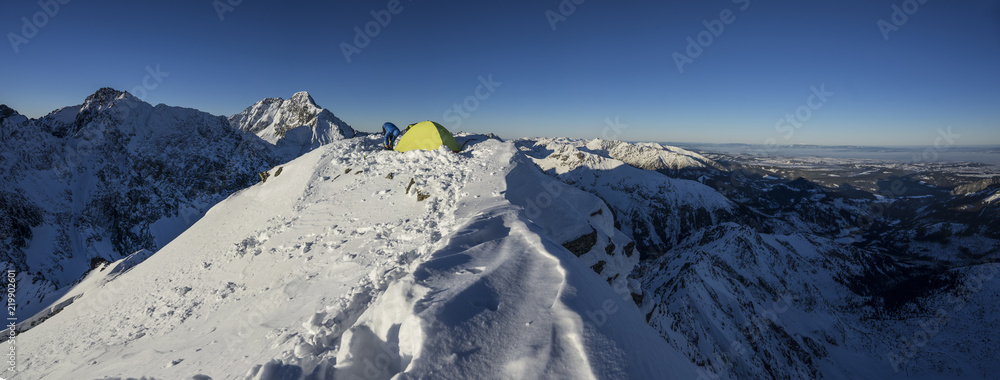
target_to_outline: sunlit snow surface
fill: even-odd
[[[14,379],[64,378],[249,379],[570,378],[574,379],[913,378],[982,378],[1000,370],[996,345],[1000,266],[985,255],[977,261],[959,248],[996,255],[996,241],[985,235],[951,236],[952,245],[904,236],[930,262],[970,262],[942,269],[933,277],[906,277],[903,266],[881,251],[855,245],[866,237],[847,222],[868,211],[863,200],[844,200],[806,180],[788,181],[777,164],[743,187],[759,186],[806,200],[811,208],[768,214],[746,208],[752,204],[711,187],[719,157],[656,144],[624,144],[615,141],[559,139],[488,140],[485,136],[459,134],[464,151],[382,151],[379,135],[339,139],[272,170],[267,181],[248,187],[216,205],[195,225],[141,264],[120,261],[93,272],[55,303],[68,307],[18,337],[19,370]],[[996,196],[978,188],[948,200],[981,214],[995,213]],[[885,288],[867,297],[868,286],[887,286],[919,301],[886,306]],[[937,197],[952,197],[937,186],[946,179],[920,176],[914,183]],[[908,194],[871,201],[877,204],[899,204],[903,198],[928,203],[927,195]],[[874,163],[842,170],[901,170]],[[666,175],[692,171],[707,180],[686,180]],[[905,294],[913,288],[934,290],[917,296]],[[955,173],[982,167],[956,166]],[[887,280],[916,278],[901,285]]]
[[[20,367],[15,379],[133,377],[177,379],[200,375],[218,378],[282,379],[310,375],[314,378],[548,378],[696,378],[695,366],[665,342],[645,323],[622,280],[610,285],[583,261],[597,250],[607,257],[603,245],[579,259],[560,245],[576,231],[600,230],[604,239],[622,239],[614,229],[605,206],[598,198],[547,177],[511,144],[490,140],[474,143],[459,155],[443,150],[400,153],[379,150],[377,137],[342,140],[326,145],[283,166],[280,174],[231,196],[211,209],[198,223],[146,261],[127,272],[95,279],[74,303],[19,338]],[[562,193],[559,212],[526,214],[538,195],[553,188]]]

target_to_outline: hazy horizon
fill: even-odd
[[[806,143],[766,144],[750,142],[733,141],[727,142],[685,141],[659,140],[631,140],[618,138],[618,140],[635,143],[651,142],[691,149],[696,148],[704,148],[714,146],[729,146],[733,145],[757,148],[773,148],[784,149],[800,147],[839,148],[857,148],[872,149],[877,148],[903,150],[922,150],[934,145],[900,145],[878,144],[838,144]],[[939,151],[970,149],[1000,149],[1000,143],[962,144],[957,142],[951,145],[942,146]],[[589,139],[594,138],[602,138],[602,136],[546,136],[536,135],[514,136],[503,136],[493,131],[474,131],[478,133],[493,133],[506,139],[513,138],[563,137]],[[65,105],[49,111],[36,115],[27,114],[15,108],[11,108],[30,119],[37,119],[45,116],[61,108],[81,105],[81,103]],[[355,127],[359,131],[371,133],[378,132],[378,128],[373,128],[369,131]],[[228,117],[233,114],[214,114],[212,115]],[[605,131],[613,131],[611,127],[606,126]],[[943,136],[948,133],[943,132],[938,135]],[[196,107],[184,107],[197,109],[204,111]],[[176,106],[168,103],[167,106]],[[129,91],[116,89],[120,91]]]

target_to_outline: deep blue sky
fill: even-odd
[[[22,33],[23,17],[31,18],[43,9],[36,0],[6,0],[0,3],[0,29],[6,36],[0,50],[0,101],[33,118],[62,106],[80,104],[85,97],[104,85],[126,90],[142,85],[148,66],[170,74],[144,97],[147,102],[196,108],[218,115],[232,115],[264,97],[288,97],[303,90],[358,130],[377,131],[384,120],[403,124],[431,118],[457,130],[496,133],[504,137],[534,136],[615,137],[619,139],[694,142],[793,143],[875,145],[933,145],[940,129],[951,126],[957,144],[1000,144],[1000,1],[929,0],[884,40],[878,20],[892,22],[893,4],[903,6],[904,0],[672,1],[586,0],[553,31],[545,13],[559,10],[560,1],[401,1],[402,10],[348,64],[339,45],[354,40],[355,29],[373,20],[370,11],[386,9],[388,1],[243,1],[220,19],[211,1],[70,1],[15,53],[9,33]],[[672,55],[686,50],[687,40],[706,30],[702,20],[716,20],[724,9],[734,10],[735,20],[680,72]],[[457,126],[444,113],[474,94],[481,75],[502,84]],[[775,124],[808,103],[814,85],[834,94],[798,128]],[[629,126],[618,133],[605,129],[609,117]]]

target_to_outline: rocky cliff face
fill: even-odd
[[[967,195],[981,191],[995,185],[1000,185],[1000,176],[994,176],[994,177],[985,179],[969,184],[957,186],[952,192],[953,195]]]

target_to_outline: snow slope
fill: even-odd
[[[648,294],[644,307],[650,322],[674,346],[705,367],[707,372],[723,378],[748,378],[758,376],[770,378],[844,378],[859,368],[878,368],[884,377],[888,368],[843,346],[859,341],[859,315],[843,306],[862,303],[845,284],[864,268],[865,253],[846,249],[827,241],[817,241],[801,235],[774,235],[760,234],[746,226],[727,223],[698,232],[663,256],[643,263],[637,274]],[[851,360],[855,365],[840,366],[842,360]]]
[[[62,108],[38,119],[28,119],[11,111],[0,123],[0,174],[4,179],[0,184],[0,263],[18,272],[19,291],[23,292],[17,307],[20,315],[30,315],[46,307],[97,262],[117,260],[141,249],[156,250],[191,225],[213,204],[233,192],[255,182],[259,171],[268,169],[278,162],[266,144],[255,136],[233,130],[226,119],[192,109],[148,104],[125,92],[104,88],[91,95],[80,105]]]
[[[609,209],[599,198],[546,176],[511,144],[486,139],[459,153],[414,151],[403,154],[381,151],[377,137],[360,137],[332,142],[270,172],[273,176],[220,202],[187,231],[140,265],[80,294],[72,304],[19,337],[20,367],[13,379],[129,377],[247,379],[416,378],[695,378],[696,368],[645,324],[622,273],[629,273],[636,257],[626,252],[627,238],[614,228]],[[562,213],[531,212],[553,191],[562,195],[542,203],[557,204]]]
[[[267,100],[247,109],[261,111],[252,124],[234,126],[244,129],[281,127],[281,135],[267,135],[267,142],[255,134],[234,129],[229,119],[193,109],[149,104],[125,92],[103,87],[76,106],[64,107],[38,119],[28,119],[6,106],[0,106],[0,173],[6,181],[0,182],[0,263],[18,272],[18,315],[27,316],[52,307],[86,271],[105,261],[115,261],[140,250],[156,251],[193,224],[210,207],[233,192],[259,181],[258,173],[326,143],[354,135],[354,130],[325,109],[319,108],[307,93],[300,93],[274,107],[261,107]]]

